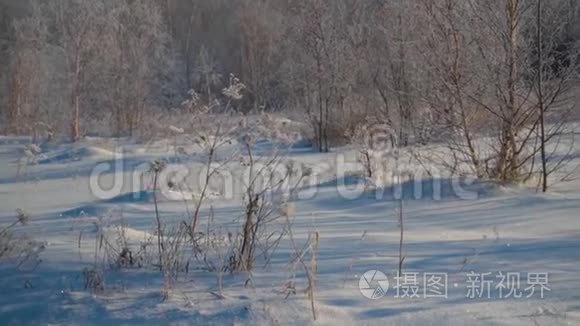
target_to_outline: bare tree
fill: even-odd
[[[546,153],[545,116],[545,108],[543,94],[543,71],[544,67],[543,54],[542,12],[542,0],[537,0],[537,19],[536,24],[537,32],[537,36],[536,40],[537,44],[537,56],[538,60],[537,77],[538,87],[537,85],[538,96],[538,100],[540,136],[541,159],[542,167],[542,191],[545,193],[548,187],[548,177]]]
[[[445,164],[452,167],[465,162],[471,167],[471,172],[478,177],[483,177],[486,172],[479,146],[475,139],[484,129],[486,122],[489,118],[488,114],[478,108],[477,101],[481,100],[477,90],[479,86],[476,82],[478,73],[474,57],[471,32],[466,27],[468,23],[466,19],[467,9],[464,2],[455,0],[431,1],[421,0],[421,7],[426,23],[425,36],[421,44],[428,51],[422,51],[422,56],[426,63],[424,71],[426,83],[424,87],[426,91],[422,99],[435,114],[431,123],[442,125],[437,129],[440,133],[437,140],[444,140],[453,154],[453,159],[461,162],[450,162]]]
[[[495,122],[496,143],[491,145],[494,151],[493,164],[489,171],[490,176],[504,182],[517,182],[523,179],[522,169],[527,162],[533,133],[535,129],[536,111],[530,97],[531,89],[526,83],[526,50],[522,31],[528,28],[530,22],[528,18],[530,6],[528,2],[517,0],[491,1],[484,3],[469,2],[469,13],[474,19],[475,23],[473,27],[478,29],[481,33],[474,34],[479,56],[475,57],[482,65],[487,72],[479,82],[483,85],[483,96],[480,101],[472,92],[469,97],[477,102],[478,106],[492,115]]]
[[[70,110],[70,137],[73,142],[78,140],[81,134],[80,125],[80,117],[87,86],[92,82],[87,72],[91,64],[99,54],[100,51],[106,49],[104,45],[104,38],[106,34],[107,20],[107,7],[104,0],[91,1],[77,0],[64,0],[47,2],[35,1],[31,4],[35,7],[35,14],[42,15],[40,19],[46,23],[51,32],[50,46],[54,46],[59,49],[60,54],[64,61],[64,79]]]
[[[248,87],[247,91],[251,94],[251,107],[255,110],[275,109],[279,99],[275,97],[282,95],[272,88],[280,82],[276,79],[283,78],[279,74],[279,65],[281,61],[281,57],[278,51],[279,47],[276,41],[283,37],[281,23],[281,15],[274,8],[276,0],[261,1],[242,0],[239,15],[240,33],[241,77]]]
[[[549,176],[564,165],[565,159],[553,159],[554,153],[560,146],[560,139],[565,133],[565,123],[569,121],[570,110],[576,105],[570,102],[568,96],[572,91],[578,72],[577,45],[567,33],[572,23],[569,12],[575,12],[573,3],[565,1],[548,1],[536,0],[535,33],[535,49],[530,49],[531,57],[535,57],[531,64],[530,71],[535,73],[536,84],[534,88],[534,93],[537,104],[537,134],[539,147],[534,150],[533,155],[539,152],[541,166],[540,170],[542,191],[547,192],[549,184]],[[555,149],[549,154],[547,146],[555,143]],[[547,126],[547,119],[551,120],[551,126]]]
[[[41,93],[35,90],[43,81],[43,71],[39,51],[46,35],[46,30],[42,19],[37,12],[34,16],[14,22],[15,42],[12,51],[12,61],[10,65],[10,72],[8,96],[8,110],[7,119],[10,126],[10,130],[18,134],[33,132],[35,119],[41,119],[36,108],[39,102],[38,97]]]
[[[161,9],[157,4],[138,1],[121,1],[116,4],[111,24],[114,28],[114,34],[115,45],[111,50],[114,85],[114,115],[116,123],[116,136],[133,135],[134,131],[141,125],[146,107],[154,102],[155,97],[159,97],[161,86],[158,82],[162,69],[168,69],[167,57],[170,57],[166,51],[169,39],[162,17]]]
[[[349,41],[347,23],[354,5],[339,1],[316,0],[297,4],[291,9],[295,19],[290,22],[294,45],[297,49],[293,71],[298,82],[295,86],[295,93],[302,98],[299,102],[306,108],[306,114],[314,132],[314,142],[322,152],[328,152],[333,142],[345,137],[345,124],[350,122],[350,117],[344,116],[346,102],[351,92],[356,74],[353,74],[353,56],[352,45]]]

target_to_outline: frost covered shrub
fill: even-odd
[[[36,241],[25,235],[16,235],[13,229],[19,225],[26,226],[31,218],[27,213],[20,209],[16,211],[15,221],[5,226],[0,226],[0,263],[5,262],[14,263],[19,268],[25,268],[34,269],[41,261],[39,258],[40,253],[44,250],[45,247],[43,243]]]
[[[362,124],[350,132],[346,132],[346,136],[352,145],[355,145],[358,151],[358,161],[361,165],[364,171],[365,176],[369,185],[377,187],[383,185],[388,182],[389,172],[394,170],[393,161],[398,155],[398,151],[394,147],[397,141],[397,138],[392,129],[387,124],[377,124],[370,121],[365,124]]]
[[[269,132],[272,118],[266,115],[256,122],[256,124],[241,135],[239,142],[244,147],[241,165],[247,168],[247,173],[244,177],[242,205],[243,212],[238,233],[234,237],[234,242],[229,269],[237,272],[242,271],[249,272],[253,270],[258,256],[262,253],[267,264],[282,239],[286,236],[288,231],[281,219],[282,215],[288,213],[286,205],[302,179],[303,175],[297,175],[300,171],[296,171],[295,162],[285,161],[283,148],[274,147],[270,153],[258,155],[253,151],[256,140],[273,136]]]
[[[83,211],[74,222],[73,229],[79,231],[77,246],[80,250],[83,246],[83,241],[88,241],[89,245],[89,252],[93,252],[93,263],[89,270],[97,271],[116,270],[138,268],[149,266],[154,263],[156,253],[150,248],[154,246],[154,232],[142,232],[129,228],[121,212],[113,209],[102,216],[96,217],[86,216]]]
[[[42,149],[38,145],[34,144],[28,144],[23,150],[22,155],[18,161],[18,166],[17,175],[20,176],[21,172],[25,174],[27,170],[27,166],[30,165],[37,164],[38,160],[42,158]]]
[[[352,140],[347,136],[352,133],[357,129],[366,124],[368,115],[362,112],[359,113],[355,112],[351,112],[351,113],[338,116],[334,116],[325,122],[322,138],[322,142],[327,142],[329,147],[343,146],[349,144]],[[320,142],[317,136],[320,132],[320,127],[317,120],[315,121],[311,121],[312,130],[307,131],[306,135],[308,135],[311,143],[318,147],[324,147],[325,144],[319,144]]]
[[[98,294],[103,292],[105,288],[105,284],[103,275],[102,271],[96,269],[92,269],[86,268],[83,271],[84,289],[90,291],[91,293]]]

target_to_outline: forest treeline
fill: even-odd
[[[159,114],[188,114],[181,104],[192,96],[210,112],[219,112],[227,102],[222,90],[233,83],[243,83],[243,97],[226,104],[240,114],[281,111],[307,124],[311,142],[323,151],[352,140],[359,130],[378,124],[389,127],[399,146],[445,140],[453,153],[453,164],[466,163],[478,177],[486,175],[504,180],[523,178],[522,170],[550,139],[561,135],[561,128],[569,113],[570,95],[578,74],[579,4],[573,0],[158,0],[88,0],[30,1],[2,0],[3,11],[0,15],[1,44],[0,91],[1,128],[4,133],[29,134],[47,130],[54,135],[67,135],[74,141],[87,134],[134,136]],[[484,134],[495,140],[486,147],[474,140]]]

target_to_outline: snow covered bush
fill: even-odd
[[[25,226],[29,223],[30,215],[19,208],[16,212],[15,220],[11,223],[4,226],[0,226],[0,263],[5,262],[12,263],[16,265],[18,269],[35,269],[41,261],[39,257],[40,253],[44,250],[45,246],[44,244],[31,238],[27,234],[21,235],[16,233],[14,229],[19,225]]]
[[[246,89],[246,87],[237,77],[232,74],[230,74],[230,79],[229,86],[225,88],[222,90],[222,94],[231,100],[241,100],[243,97],[242,91]]]
[[[297,185],[289,179],[294,176],[294,170],[291,163],[286,162],[282,157],[283,151],[275,147],[270,153],[258,155],[254,152],[255,142],[261,138],[268,129],[258,121],[256,125],[248,129],[241,137],[240,142],[244,148],[243,152],[242,165],[246,167],[244,176],[243,197],[242,201],[243,213],[241,224],[241,229],[237,235],[237,241],[231,267],[233,271],[250,271],[254,268],[254,264],[258,251],[271,254],[271,249],[267,244],[272,239],[275,247],[287,232],[279,221],[282,214],[281,208],[286,204]]]
[[[389,161],[393,158],[394,150],[396,143],[396,137],[388,126],[383,124],[375,124],[367,122],[346,133],[346,136],[350,139],[350,143],[355,146],[358,152],[358,160],[362,167],[369,186],[376,187],[384,185],[388,180],[389,177],[388,172],[393,170],[389,165]]]

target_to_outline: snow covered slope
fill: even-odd
[[[115,269],[107,270],[104,291],[98,295],[86,291],[83,271],[93,263],[94,240],[104,219],[124,221],[126,240],[138,244],[153,235],[154,211],[150,181],[145,180],[136,187],[129,183],[135,170],[144,168],[152,159],[171,156],[162,145],[145,148],[137,144],[125,143],[122,151],[113,149],[115,144],[103,145],[103,141],[89,140],[74,147],[64,145],[47,150],[46,161],[23,165],[21,158],[27,139],[2,136],[0,140],[0,226],[12,223],[19,208],[31,215],[30,224],[15,228],[17,234],[25,234],[45,245],[38,266],[16,266],[16,260],[4,259],[0,265],[0,325],[36,325],[40,324],[83,325],[125,324],[130,325],[419,325],[580,325],[580,180],[559,183],[547,194],[537,194],[533,189],[500,187],[484,182],[463,185],[473,196],[463,200],[453,190],[454,179],[428,180],[419,199],[414,198],[413,184],[408,182],[403,189],[405,226],[403,278],[396,289],[399,250],[398,201],[392,199],[392,188],[365,191],[347,200],[341,185],[353,189],[359,179],[355,177],[337,177],[332,171],[338,155],[353,156],[352,151],[345,149],[329,154],[321,154],[302,148],[290,149],[289,159],[315,169],[318,162],[328,163],[328,169],[322,169],[313,194],[293,201],[293,234],[296,242],[303,245],[311,232],[319,232],[320,240],[317,256],[316,301],[317,321],[313,321],[310,305],[305,293],[308,284],[304,270],[291,268],[290,261],[295,253],[289,240],[283,239],[268,264],[258,264],[252,274],[223,274],[223,298],[216,294],[216,273],[202,268],[203,263],[192,261],[188,273],[182,277],[167,300],[162,300],[163,279],[157,270],[149,268]],[[115,154],[124,153],[120,177],[125,181],[118,196],[106,199],[96,197],[90,185],[90,177],[99,164],[115,165]],[[228,198],[210,197],[216,225],[223,222],[225,232],[236,226],[235,218],[240,212],[240,193]],[[389,279],[389,289],[382,297],[372,301],[360,292],[361,276],[372,270],[382,271]],[[184,202],[196,194],[162,199],[159,208],[164,220],[180,220],[185,214]],[[426,297],[425,293],[433,287],[424,285],[434,274],[447,277],[446,297]],[[513,284],[500,285],[501,276],[511,272]],[[289,280],[295,285],[296,294],[287,295]],[[106,185],[116,173],[104,173],[103,181]],[[114,226],[105,226],[105,233],[115,234]],[[433,192],[440,187],[440,199],[434,199]],[[187,157],[195,167],[196,155]],[[570,164],[571,169],[580,163],[580,158]],[[548,286],[542,297],[541,285]]]

